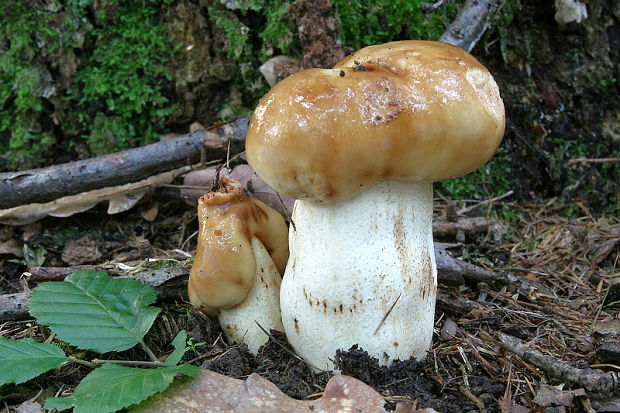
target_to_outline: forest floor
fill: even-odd
[[[440,283],[432,348],[424,360],[395,362],[390,368],[381,367],[358,348],[340,353],[336,361],[342,373],[356,378],[371,386],[385,399],[385,410],[410,411],[429,407],[441,412],[620,411],[620,320],[617,313],[620,306],[620,221],[616,218],[594,218],[586,209],[581,219],[560,218],[558,200],[550,200],[543,204],[525,204],[436,200],[435,207],[436,222],[442,223],[457,210],[457,220],[472,216],[487,217],[489,230],[463,234],[444,234],[441,241],[453,255],[494,272],[510,274],[515,283],[501,286],[490,281],[447,286]],[[0,256],[0,298],[30,290],[42,281],[62,279],[65,274],[89,264],[117,276],[171,268],[189,269],[196,242],[195,209],[179,200],[152,199],[123,214],[109,215],[101,207],[67,218],[49,218],[21,227],[1,226],[4,250]],[[217,323],[190,308],[183,285],[160,297],[158,304],[163,310],[145,340],[159,357],[171,352],[170,342],[182,328],[187,330],[195,345],[183,360],[240,380],[254,372],[278,386],[285,394],[296,399],[320,398],[332,373],[315,373],[287,347],[285,337],[276,333],[254,358],[243,345],[226,343]],[[10,385],[0,388],[3,411],[11,412],[27,401],[40,401],[55,395],[68,395],[89,369],[76,364],[43,375],[23,385]],[[30,337],[40,341],[55,340],[50,330],[28,318],[5,319],[0,322],[0,335],[14,339]],[[113,358],[144,359],[139,349],[114,354]],[[605,379],[616,380],[606,388]]]

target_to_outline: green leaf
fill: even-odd
[[[59,367],[68,359],[64,354],[63,350],[51,344],[37,342],[29,338],[17,340],[9,340],[0,336],[0,386],[7,383],[13,382],[17,384],[22,383],[45,372]]]
[[[181,360],[181,359],[187,350],[187,345],[186,347],[187,339],[187,334],[185,330],[181,330],[173,340],[172,343],[175,349],[167,358],[165,362],[168,364],[177,365]]]
[[[184,365],[173,367],[163,367],[152,369],[146,369],[123,366],[107,362],[104,366],[96,369],[84,378],[71,396],[63,398],[50,398],[46,400],[45,409],[55,408],[61,410],[75,407],[74,413],[99,413],[114,412],[140,402],[154,394],[166,389],[178,374],[194,377],[200,373],[200,367],[189,365]]]
[[[48,282],[42,283],[32,291],[30,302],[30,312],[40,323],[48,326],[57,334],[58,338],[81,349],[90,349],[101,353],[105,352],[126,350],[138,344],[150,328],[160,310],[159,308],[148,306],[157,299],[154,290],[132,279],[112,278],[103,272],[91,271],[79,271],[70,275],[63,282]]]

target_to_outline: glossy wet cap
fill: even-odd
[[[195,259],[190,272],[188,287],[189,297],[192,305],[209,315],[216,316],[221,309],[231,308],[242,303],[253,284],[256,274],[256,262],[251,243],[254,236],[261,241],[271,256],[280,274],[284,272],[289,253],[288,246],[288,228],[282,216],[276,211],[262,202],[244,195],[241,184],[234,180],[222,178],[218,190],[202,196],[198,202],[199,235]]]
[[[310,69],[299,72],[281,81],[262,98],[253,115],[246,139],[247,161],[265,182],[277,191],[292,197],[320,202],[345,201],[367,188],[387,179],[415,181],[433,181],[464,175],[478,168],[491,158],[500,144],[505,128],[504,106],[497,85],[489,71],[466,51],[446,43],[426,41],[400,41],[365,48],[342,60],[332,69]]]

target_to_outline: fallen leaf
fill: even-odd
[[[15,239],[10,239],[0,244],[0,254],[8,254],[13,255],[20,258],[24,256],[23,248],[21,243]]]
[[[558,387],[543,384],[536,395],[533,401],[538,405],[543,407],[552,406],[560,406],[573,407],[573,399],[578,396],[585,396],[585,390],[581,388],[575,390],[565,391]]]
[[[180,383],[146,401],[131,412],[156,413],[173,412],[182,413],[215,412],[246,413],[274,413],[311,412],[315,413],[352,412],[385,413],[383,397],[372,388],[358,380],[348,376],[340,375],[332,377],[326,386],[321,398],[309,401],[294,400],[282,392],[272,383],[256,374],[251,374],[245,381],[224,376],[205,369],[198,378]]]
[[[24,205],[2,210],[0,210],[0,224],[13,225],[22,225],[34,222],[48,216],[66,217],[89,209],[100,202],[112,200],[121,197],[125,197],[142,192],[153,185],[171,182],[175,177],[191,169],[188,165],[184,167],[161,173],[147,178],[140,181],[122,185],[97,189],[69,196],[66,196],[47,203],[35,203]]]
[[[101,246],[101,241],[95,237],[88,234],[76,239],[67,240],[63,249],[61,256],[62,260],[69,265],[75,266],[95,262],[103,256],[103,252]]]
[[[19,405],[16,409],[16,413],[43,413],[43,409],[41,404],[35,402],[31,402],[27,401]]]
[[[189,132],[192,133],[196,132],[200,130],[205,130],[205,127],[199,122],[195,121],[190,125]]]
[[[528,413],[531,411],[527,407],[514,403],[509,397],[503,396],[498,400],[500,407],[502,413]]]
[[[115,197],[109,200],[107,212],[109,214],[115,214],[129,210],[135,206],[144,195],[146,191],[140,191],[134,193],[126,194]]]
[[[594,353],[598,362],[606,364],[614,364],[616,365],[620,363],[620,319],[610,319],[599,322],[592,333],[594,348]]]
[[[457,333],[457,325],[452,319],[448,318],[444,323],[440,333],[440,340],[443,341],[448,341],[456,337]]]
[[[157,202],[153,202],[153,204],[146,209],[140,211],[141,216],[147,221],[149,222],[153,222],[157,216],[159,211],[159,203]]]

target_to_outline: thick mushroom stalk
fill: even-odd
[[[429,348],[432,335],[436,282],[431,227],[433,181],[464,175],[478,168],[491,158],[501,142],[505,125],[504,107],[497,85],[488,70],[464,50],[444,43],[424,41],[402,41],[367,47],[342,60],[332,69],[307,69],[284,79],[262,98],[251,120],[246,140],[247,161],[265,182],[277,191],[296,199],[289,238],[291,254],[281,289],[282,318],[288,338],[297,352],[317,368],[331,368],[336,349],[348,349],[355,343],[387,365],[396,358],[423,357]]]
[[[288,258],[287,229],[286,223],[280,214],[260,201],[245,196],[238,181],[223,179],[217,192],[208,193],[199,199],[198,209],[199,231],[196,255],[190,274],[188,287],[190,300],[193,306],[213,317],[217,316],[223,331],[229,341],[246,343],[251,352],[255,353],[269,339],[257,324],[266,329],[283,330],[280,314],[279,295],[281,276]]]
[[[389,181],[377,185],[348,202],[323,204],[307,201],[296,201],[292,218],[297,230],[291,230],[289,243],[291,254],[281,289],[281,302],[284,327],[290,344],[316,369],[333,369],[332,360],[336,349],[348,349],[355,343],[385,365],[396,359],[423,358],[430,347],[436,295],[436,271],[432,235],[432,184]]]

